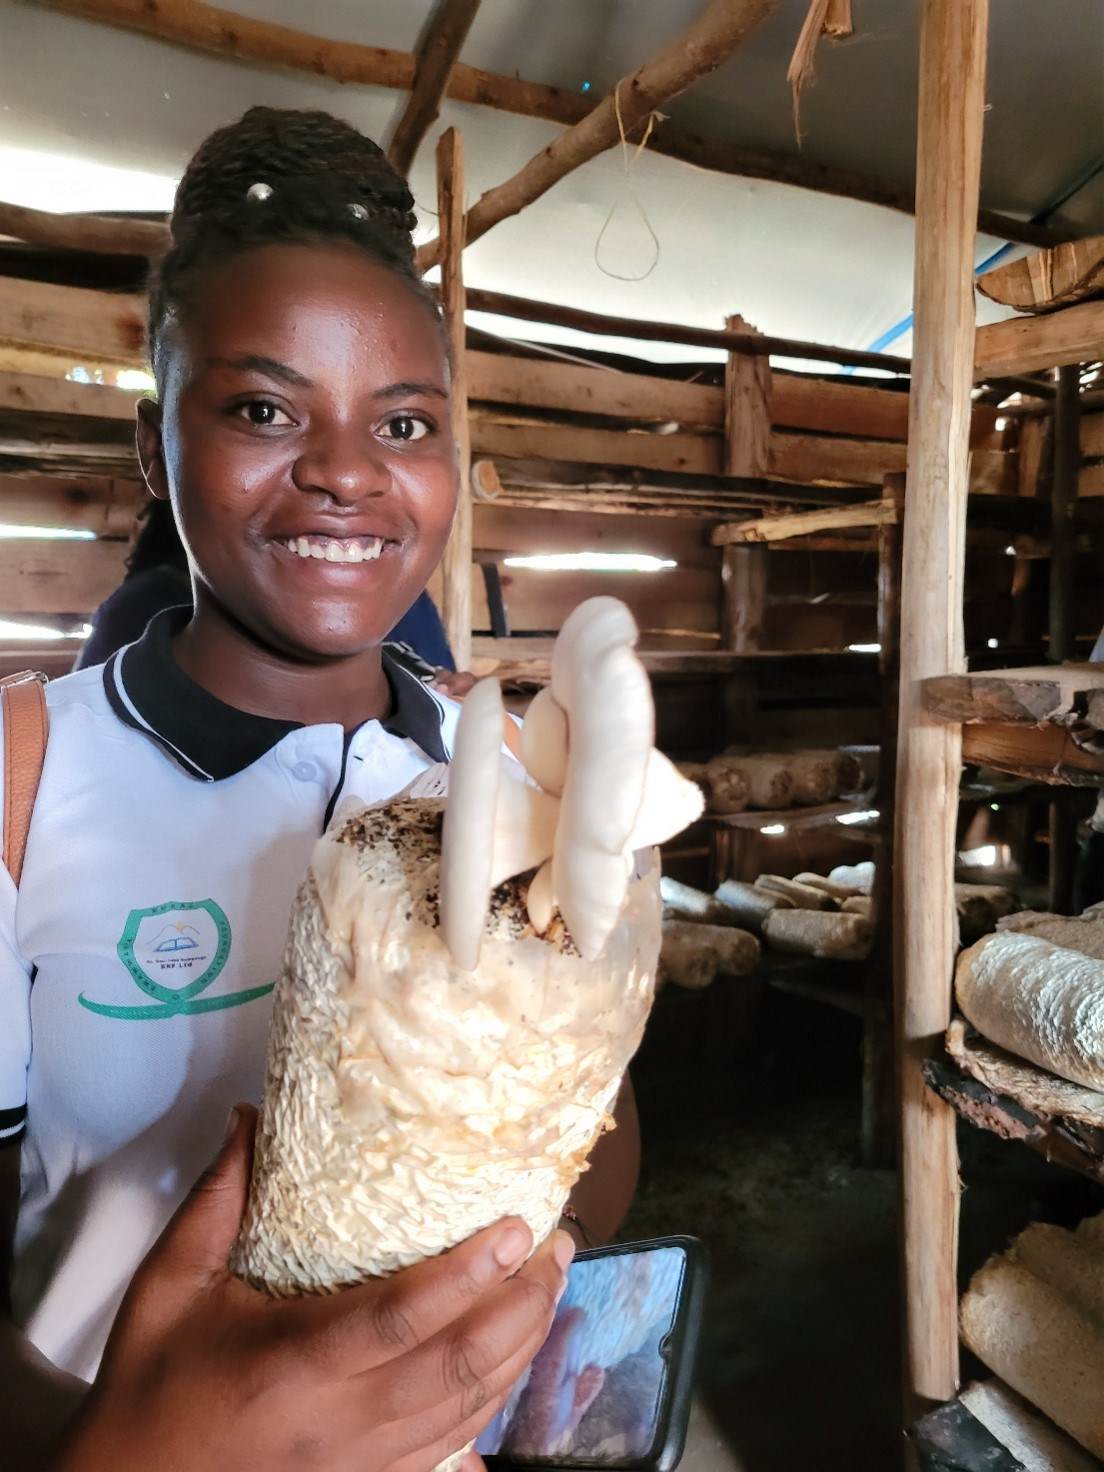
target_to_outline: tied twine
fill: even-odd
[[[620,104],[619,93],[622,82],[618,80],[614,92],[614,107],[620,138],[624,175],[624,187],[652,241],[653,257],[649,266],[644,272],[635,275],[623,274],[604,265],[600,258],[601,244],[621,202],[612,204],[596,239],[593,252],[595,264],[607,277],[627,282],[639,282],[648,278],[655,270],[660,260],[661,248],[659,240],[633,183],[632,171],[646,146],[656,123],[665,119],[665,115],[655,110],[649,111],[643,136],[630,155]]]

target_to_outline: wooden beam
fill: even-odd
[[[883,526],[897,521],[898,511],[894,502],[888,498],[864,503],[790,514],[781,514],[721,525],[714,529],[711,539],[714,546],[723,546],[780,541],[793,537],[846,528]]]
[[[466,240],[471,243],[545,194],[555,183],[642,126],[651,115],[701,77],[715,70],[768,16],[779,0],[708,0],[700,17],[652,58],[626,78],[584,118],[555,139],[509,179],[485,192],[466,215]],[[418,263],[423,272],[442,261],[442,243],[439,239],[419,248]]]
[[[740,352],[752,355],[790,357],[847,366],[881,369],[893,373],[909,373],[910,359],[888,354],[846,349],[800,340],[778,338],[756,333],[734,333],[721,330],[691,327],[684,324],[618,317],[473,287],[468,293],[468,309],[545,324],[568,327],[587,333]]]
[[[935,723],[922,706],[921,681],[964,668],[962,605],[974,330],[973,255],[979,184],[988,12],[987,0],[924,0],[921,10],[914,301],[915,323],[903,550],[897,810],[907,817],[896,826],[894,907],[897,920],[896,1018],[900,1089],[900,1181],[904,1303],[904,1382],[906,1421],[954,1395],[958,1379],[957,1286],[958,1175],[954,1112],[927,1091],[922,1070],[950,1021],[952,966],[957,943],[954,872],[957,791],[960,777],[961,739],[957,730]]]
[[[984,766],[1046,784],[1097,787],[1104,785],[1104,756],[1077,745],[1069,731],[1055,724],[1035,727],[1000,724],[973,724],[962,729],[962,759],[968,763]]]
[[[1104,692],[1104,665],[1072,665],[1056,667],[1047,665],[938,676],[924,681],[923,694],[925,708],[934,719],[954,724],[1003,723],[1034,726],[1046,723],[1069,725],[1086,718],[1090,697],[1096,692]]]
[[[98,537],[129,538],[137,512],[146,496],[145,488],[140,482],[102,477],[40,477],[0,475],[0,524],[66,528],[91,531]]]
[[[974,375],[979,380],[1011,374],[1029,373],[1060,365],[1087,362],[1104,357],[1104,299],[1062,308],[1052,313],[1028,317],[1018,317],[977,328]]]
[[[111,361],[127,366],[142,366],[145,356],[145,303],[141,297],[50,284],[0,276],[0,344],[20,344],[72,353],[79,363],[87,355],[98,361]]]
[[[1079,435],[1081,455],[1087,458],[1104,458],[1104,413],[1081,414]]]
[[[457,459],[457,503],[451,532],[442,562],[443,584],[443,619],[449,646],[458,669],[465,670],[470,666],[472,619],[471,592],[472,534],[471,452],[464,336],[465,296],[462,269],[464,241],[464,166],[462,137],[453,127],[440,136],[436,153],[438,213],[445,251],[442,266],[441,297],[453,368],[449,409]]]
[[[119,220],[87,214],[61,214],[0,202],[0,236],[9,236],[26,243],[51,248],[148,258],[160,255],[170,241],[167,228],[162,222],[129,219]]]
[[[1077,600],[1077,550],[1074,523],[1080,465],[1079,432],[1079,366],[1070,364],[1058,369],[1058,391],[1055,402],[1053,468],[1051,488],[1051,560],[1049,586],[1049,634],[1048,657],[1057,663],[1070,658],[1073,652],[1073,621]]]
[[[302,72],[336,82],[409,90],[414,82],[418,60],[411,53],[332,40],[190,0],[38,0],[50,9],[144,34],[169,43],[228,59]],[[913,190],[909,181],[900,184],[803,159],[800,154],[774,155],[682,129],[665,121],[649,141],[649,150],[715,172],[773,181],[913,213]],[[577,92],[492,73],[457,62],[452,71],[445,94],[452,99],[570,126],[587,118],[594,100]],[[1058,230],[989,211],[979,211],[978,229],[1003,239],[1045,246],[1067,238]],[[141,243],[137,234],[126,249]]]
[[[86,384],[40,375],[0,372],[0,411],[19,411],[34,415],[64,416],[112,420],[133,427],[135,420],[135,406],[141,394],[133,391],[100,384]]]
[[[1051,311],[1104,293],[1104,236],[1097,236],[1058,245],[1005,265],[995,267],[977,278],[977,286],[982,294],[995,301],[1026,313]]]
[[[453,70],[480,5],[480,0],[437,0],[436,8],[431,12],[418,52],[417,64],[410,96],[392,135],[387,151],[389,160],[404,177],[408,174],[419,147],[430,127],[437,118]]]
[[[121,583],[128,549],[126,541],[50,542],[0,541],[0,615],[55,614],[90,614]]]

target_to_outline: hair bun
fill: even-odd
[[[358,207],[353,217],[367,219],[409,242],[416,224],[413,198],[406,183],[377,144],[349,124],[325,112],[288,110],[257,106],[249,109],[239,121],[215,131],[204,141],[184,173],[177,190],[170,225],[173,240],[179,241],[203,226],[236,214],[259,201],[258,184],[271,190],[264,203],[286,209],[303,196]]]

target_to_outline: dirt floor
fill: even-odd
[[[635,1071],[645,1142],[644,1174],[625,1238],[684,1232],[703,1238],[711,1254],[711,1282],[699,1370],[699,1404],[683,1468],[688,1472],[892,1472],[901,1467],[898,1372],[898,1313],[895,1179],[891,1171],[864,1171],[857,1162],[861,1038],[857,1019],[815,1002],[735,981],[722,981],[709,993],[660,999]],[[968,1274],[1032,1217],[1067,1221],[1104,1206],[1104,1192],[1041,1162],[1025,1150],[963,1127],[962,1270]]]

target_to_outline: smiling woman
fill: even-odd
[[[18,889],[0,868],[0,1139],[21,1148],[0,1159],[0,1224],[14,1214],[11,1323],[0,1325],[0,1411],[14,1468],[115,1469],[299,1465],[427,1468],[473,1438],[543,1338],[570,1244],[539,1252],[509,1281],[534,1244],[526,1227],[501,1225],[435,1262],[310,1306],[274,1305],[228,1275],[226,1264],[244,1204],[251,1130],[234,1126],[208,1185],[168,1223],[218,1142],[231,1104],[259,1100],[272,993],[292,902],[312,848],[342,798],[381,803],[450,757],[458,709],[383,641],[424,589],[449,537],[458,469],[449,423],[450,366],[436,308],[413,271],[411,194],[374,143],[327,114],[253,110],[206,141],[182,178],[151,302],[150,347],[159,396],[139,403],[138,448],[148,489],[171,508],[192,572],[195,606],[166,611],[117,655],[48,686],[49,746]],[[451,1384],[456,1344],[480,1365],[483,1412]],[[386,1326],[410,1326],[401,1352]]]

